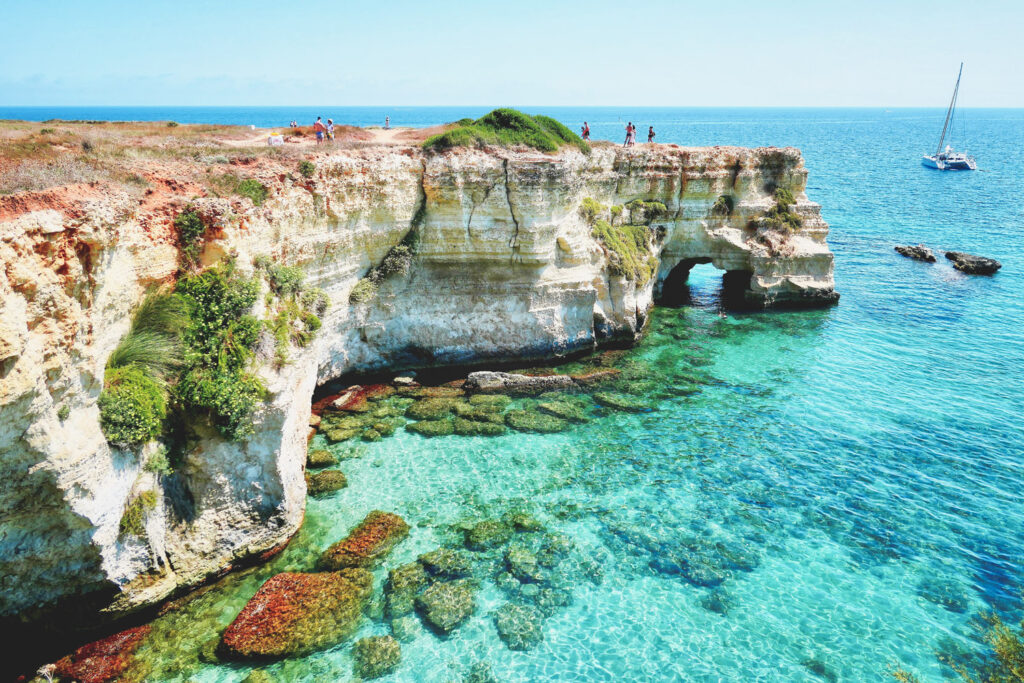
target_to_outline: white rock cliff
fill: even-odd
[[[200,199],[195,203],[218,224],[203,254],[207,263],[234,251],[243,270],[260,254],[304,269],[308,283],[326,290],[331,303],[315,342],[278,371],[268,365],[259,370],[273,397],[256,414],[256,435],[239,444],[208,437],[189,455],[172,488],[140,469],[140,454],[110,448],[99,429],[97,402],[107,357],[128,329],[130,314],[148,289],[174,280],[179,257],[169,219],[142,215],[137,198],[116,188],[58,207],[0,213],[0,382],[0,617],[30,617],[64,600],[92,600],[96,607],[117,615],[156,601],[288,540],[301,524],[305,500],[304,465],[310,401],[315,385],[354,371],[557,355],[640,334],[654,298],[679,288],[690,265],[709,262],[732,275],[747,305],[822,305],[836,300],[826,225],[805,194],[806,172],[797,149],[683,148],[663,145],[627,150],[604,145],[587,157],[575,150],[552,155],[501,150],[427,153],[418,149],[370,147],[326,154],[309,181],[263,170],[271,196],[259,209],[247,203],[232,210],[225,200]],[[642,285],[612,274],[606,252],[579,211],[585,197],[612,207],[637,199],[663,202],[668,214],[653,221],[663,237],[652,247],[658,275]],[[410,272],[387,278],[367,304],[349,304],[350,290],[413,229],[418,242]],[[771,207],[777,187],[791,190],[804,226],[791,235],[766,239],[747,225]],[[119,538],[118,525],[128,500],[142,490],[157,490],[160,502],[147,519],[145,538]],[[734,199],[730,215],[716,215],[712,207],[721,194]]]

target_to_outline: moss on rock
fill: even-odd
[[[428,420],[407,424],[406,429],[426,437],[445,436],[450,435],[454,433],[454,424],[452,420],[446,419],[442,420]]]
[[[329,451],[325,449],[316,449],[310,451],[307,456],[307,467],[312,468],[322,468],[332,466],[338,464],[338,458]]]
[[[373,636],[357,640],[353,649],[353,673],[358,677],[365,679],[372,679],[381,677],[393,671],[401,661],[401,647],[397,640],[391,636]]]
[[[454,398],[427,398],[418,401],[410,406],[406,411],[406,416],[411,419],[418,420],[441,420],[451,415],[457,405],[464,402],[462,399]]]
[[[564,431],[569,428],[569,423],[561,418],[534,410],[513,410],[505,413],[505,421],[508,426],[518,431],[548,433]]]
[[[464,436],[498,436],[506,433],[508,428],[503,424],[499,424],[489,421],[479,421],[462,418],[455,418],[452,422],[454,433]]]
[[[484,520],[474,525],[465,532],[465,544],[469,549],[477,551],[487,550],[505,544],[511,539],[513,531],[510,525],[500,520]]]
[[[366,567],[373,566],[387,555],[393,547],[403,540],[409,534],[409,526],[401,517],[395,514],[375,510],[368,514],[364,520],[351,531],[345,539],[334,544],[320,556],[320,565],[328,569],[337,569],[347,567]]]
[[[347,478],[340,470],[324,470],[319,472],[306,474],[307,491],[308,495],[315,496],[321,495],[333,492],[347,487]]]
[[[628,412],[648,412],[653,410],[653,406],[648,402],[638,398],[624,394],[609,392],[598,392],[593,395],[595,401],[604,407],[619,411]]]
[[[425,621],[441,632],[448,633],[467,620],[475,610],[475,587],[471,580],[463,580],[435,583],[425,590],[416,600],[417,607]]]

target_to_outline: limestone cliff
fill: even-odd
[[[305,495],[303,472],[310,401],[315,385],[353,371],[554,355],[593,347],[604,340],[636,338],[655,297],[678,289],[691,265],[708,261],[727,273],[746,305],[817,305],[835,301],[827,226],[805,194],[806,172],[797,149],[685,148],[661,145],[629,150],[599,144],[589,156],[573,150],[554,155],[505,150],[428,153],[416,148],[369,147],[319,154],[315,175],[305,180],[277,161],[250,169],[271,191],[265,204],[193,197],[195,188],[162,184],[172,199],[161,208],[123,187],[79,187],[75,192],[47,191],[0,202],[0,476],[0,617],[38,614],[35,610],[86,594],[113,614],[129,611],[285,542],[301,524]],[[191,452],[175,476],[159,482],[140,467],[140,454],[111,449],[99,429],[97,401],[107,358],[129,327],[130,314],[148,289],[175,279],[179,256],[169,216],[191,200],[215,226],[202,257],[207,264],[233,252],[244,270],[261,254],[300,268],[331,300],[316,341],[280,369],[267,362],[259,370],[272,395],[256,417],[256,435],[240,444],[209,437]],[[580,208],[586,198],[610,207],[641,199],[665,204],[649,223],[658,236],[648,244],[655,275],[645,280],[615,274],[609,249],[596,239]],[[350,303],[351,290],[393,247],[414,237],[415,254],[408,272],[386,278],[363,303]],[[772,207],[777,187],[790,190],[803,225],[789,235],[752,229],[750,224]],[[121,538],[117,527],[129,498],[142,489],[160,492],[143,537]]]

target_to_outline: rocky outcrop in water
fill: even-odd
[[[1001,267],[1001,263],[993,259],[969,254],[961,252],[955,252],[951,251],[945,253],[945,257],[952,262],[953,266],[958,270],[967,274],[982,275],[990,275],[996,273]]]
[[[654,300],[678,290],[693,264],[711,263],[725,273],[736,302],[755,307],[828,304],[834,301],[833,262],[819,208],[805,196],[807,172],[797,149],[688,148],[660,145],[628,150],[598,144],[589,156],[572,149],[554,155],[506,150],[428,153],[416,148],[364,148],[319,155],[313,176],[301,178],[287,158],[239,161],[269,192],[264,203],[203,197],[198,187],[155,176],[148,194],[121,186],[53,190],[0,201],[0,381],[0,619],[30,614],[39,621],[68,598],[117,616],[147,605],[287,542],[301,524],[306,494],[304,475],[310,399],[316,385],[355,371],[559,355],[638,338]],[[209,223],[198,259],[206,266],[232,255],[240,272],[252,272],[258,256],[302,269],[309,284],[323,289],[331,303],[315,340],[283,361],[263,357],[256,370],[269,396],[252,418],[253,436],[228,442],[197,422],[198,437],[169,476],[143,469],[156,445],[128,451],[108,444],[100,428],[98,404],[107,359],[130,327],[130,317],[147,292],[176,280],[181,256],[172,218],[190,203]],[[588,198],[608,207],[609,229],[618,229],[627,214],[647,231],[643,251],[623,255],[600,239],[581,209]],[[131,503],[145,493],[155,502],[141,517],[139,534],[121,534],[121,519]],[[778,226],[763,218],[777,206],[780,187],[793,196]],[[551,428],[529,415],[508,418],[526,429]],[[437,421],[437,429],[455,431],[455,421]],[[482,428],[463,417],[462,429]],[[566,420],[544,412],[558,426]]]
[[[903,256],[916,260],[935,263],[936,259],[932,250],[922,245],[913,246],[911,245],[899,245],[894,247],[896,252]]]

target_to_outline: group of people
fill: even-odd
[[[637,128],[629,121],[626,127],[626,136],[623,147],[630,147],[636,144],[636,134]],[[590,128],[588,122],[584,120],[581,130],[581,136],[583,140],[590,140]],[[648,132],[648,143],[653,144],[656,133],[651,125]]]
[[[325,138],[330,141],[333,141],[335,137],[334,132],[334,125],[332,119],[327,119],[326,125],[322,122],[322,118],[318,116],[313,126],[313,128],[316,138],[316,144],[320,144],[324,142]]]

